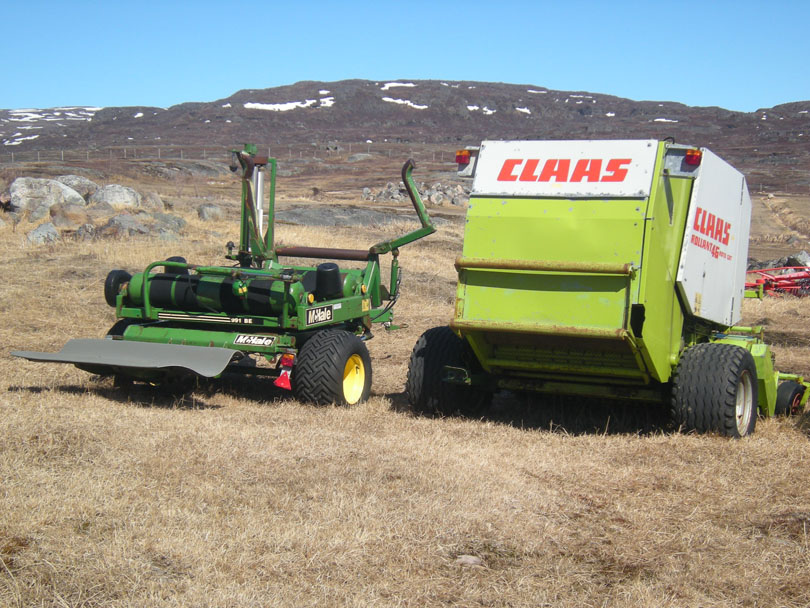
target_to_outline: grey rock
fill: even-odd
[[[138,192],[131,188],[122,185],[112,184],[101,188],[94,193],[89,199],[90,204],[103,202],[115,207],[123,207],[136,208],[141,206],[142,197]]]
[[[369,187],[364,187],[362,191],[362,199],[365,200],[374,200],[374,198],[371,191]]]
[[[150,229],[133,216],[128,214],[120,214],[113,217],[104,225],[97,230],[98,235],[106,237],[117,237],[146,235],[150,233]]]
[[[442,205],[445,197],[441,192],[435,192],[429,196],[429,202],[435,205]]]
[[[803,250],[801,252],[788,256],[787,263],[788,266],[810,266],[810,255],[807,251]]]
[[[158,193],[153,191],[146,191],[142,197],[141,204],[143,208],[158,211],[162,211],[166,209],[164,202]]]
[[[94,239],[96,235],[96,229],[94,225],[89,223],[83,225],[78,228],[75,234],[76,239],[85,241]]]
[[[81,225],[89,222],[90,218],[85,206],[72,203],[60,203],[51,207],[49,211],[53,224],[60,228],[74,229]]]
[[[204,221],[220,221],[224,219],[225,215],[223,209],[218,205],[211,203],[206,203],[201,205],[197,208],[198,218]]]
[[[373,157],[372,155],[367,153],[359,153],[350,155],[347,159],[348,162],[357,162],[367,160]]]
[[[484,567],[484,562],[480,557],[472,555],[460,555],[456,558],[455,563],[462,566],[473,567]]]
[[[27,214],[30,222],[35,222],[47,216],[51,206],[61,203],[72,203],[80,205],[86,205],[84,198],[77,192],[68,186],[55,180],[23,177],[14,180],[10,187],[10,205],[19,210],[19,214]]]
[[[103,202],[96,202],[87,206],[87,212],[91,219],[98,220],[109,217],[115,214],[115,210],[109,203]]]
[[[33,244],[41,244],[54,242],[60,239],[60,235],[53,223],[49,222],[39,226],[27,234],[28,241]]]
[[[86,200],[99,189],[99,185],[86,177],[75,175],[62,175],[55,179],[71,188],[79,194]]]
[[[155,228],[162,231],[177,233],[184,229],[187,223],[184,219],[170,214],[162,213],[154,213],[150,215],[154,220]]]

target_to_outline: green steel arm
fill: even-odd
[[[408,159],[402,169],[402,178],[404,184],[422,225],[422,227],[403,236],[393,239],[381,242],[371,247],[369,251],[372,253],[381,254],[391,252],[404,245],[408,244],[435,232],[436,230],[429,217],[411,175],[415,164],[412,159]]]

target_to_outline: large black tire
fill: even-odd
[[[775,408],[775,416],[789,416],[798,412],[800,407],[801,400],[805,391],[805,387],[797,382],[788,380],[781,383],[778,387]]]
[[[685,431],[695,431],[701,433],[716,432],[729,437],[739,438],[754,433],[758,411],[757,400],[757,379],[755,363],[749,351],[739,346],[727,344],[703,343],[689,348],[683,353],[674,374],[671,401],[671,412],[674,423]]]
[[[105,280],[104,287],[104,292],[105,300],[109,306],[116,307],[116,299],[122,285],[130,281],[132,277],[128,272],[119,269],[110,271]]]
[[[476,387],[447,383],[441,380],[444,366],[463,367],[474,372],[479,369],[478,363],[466,342],[461,339],[447,326],[431,328],[421,335],[411,354],[406,385],[406,394],[413,410],[420,413],[445,415],[457,413],[468,416],[478,415],[490,405],[492,393]]]
[[[344,330],[326,329],[318,332],[303,344],[296,358],[291,375],[291,382],[294,395],[298,400],[320,404],[352,405],[366,400],[369,396],[372,379],[371,361],[365,343],[355,335]]]

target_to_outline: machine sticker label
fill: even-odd
[[[177,313],[171,313],[162,312],[158,313],[158,320],[172,320],[195,321],[210,323],[237,324],[254,324],[255,319],[243,317],[226,317],[210,315],[196,315]]]
[[[266,336],[254,335],[240,334],[235,337],[233,344],[238,345],[244,345],[264,347],[271,347],[275,342],[277,336]]]
[[[362,302],[361,308],[363,312],[369,311],[371,307],[369,299],[363,299]]]
[[[658,146],[655,140],[637,140],[587,141],[487,141],[482,144],[473,185],[473,195],[532,197],[599,198],[617,197],[638,198],[649,196]]]
[[[693,227],[694,231],[709,238],[703,238],[697,234],[693,233],[690,240],[696,246],[709,252],[713,258],[718,259],[732,260],[733,256],[721,249],[720,245],[728,245],[730,240],[731,223],[700,207],[697,207]]]
[[[331,321],[333,318],[333,305],[328,305],[307,310],[306,315],[306,325],[311,325]]]

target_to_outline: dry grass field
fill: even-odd
[[[402,250],[403,295],[395,313],[406,328],[389,334],[380,329],[369,345],[374,366],[373,398],[356,408],[316,407],[296,402],[265,379],[228,379],[203,385],[181,398],[141,385],[129,391],[68,366],[29,363],[9,356],[14,349],[56,350],[70,337],[101,337],[115,319],[103,301],[102,282],[110,268],[140,269],[153,260],[181,254],[193,262],[221,262],[224,242],[236,236],[236,204],[233,200],[227,225],[211,226],[195,220],[193,191],[175,191],[175,212],[190,222],[180,242],[145,240],[74,242],[32,247],[8,224],[0,232],[0,606],[218,606],[560,606],[581,607],[810,606],[810,439],[801,418],[760,420],[755,435],[740,441],[678,434],[643,417],[591,403],[559,405],[502,394],[482,420],[412,416],[402,393],[410,350],[420,333],[451,318],[455,277],[452,261],[461,248],[461,219],[442,224],[438,233]],[[745,302],[745,322],[765,324],[780,368],[810,374],[810,300],[773,299]],[[276,233],[282,243],[359,247],[404,231],[402,224],[325,230],[280,224]],[[774,224],[756,223],[753,240],[783,251],[788,245],[765,235],[793,230],[775,216]],[[807,201],[783,202],[801,214]]]

